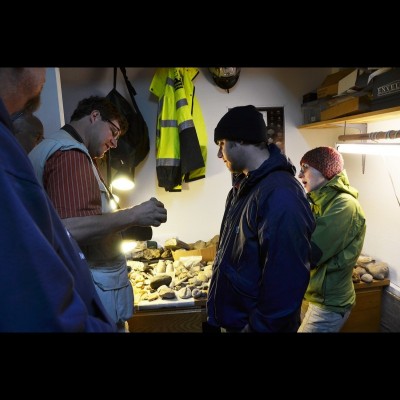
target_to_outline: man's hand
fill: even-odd
[[[134,211],[135,215],[135,225],[144,226],[152,226],[157,227],[166,222],[167,220],[167,211],[163,203],[156,199],[157,198],[152,197],[151,199],[140,204],[136,206],[132,207],[132,211]]]

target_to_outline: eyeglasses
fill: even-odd
[[[108,119],[102,118],[103,121],[108,122],[111,126],[115,128],[115,130],[111,129],[112,134],[115,140],[118,140],[119,136],[120,136],[121,132],[120,128],[111,121]]]
[[[299,172],[299,174],[304,174],[305,172],[309,167],[309,165],[307,164],[302,164],[301,168]]]
[[[14,122],[21,117],[24,113],[24,111],[19,111],[19,112],[12,114],[11,118],[12,122]]]

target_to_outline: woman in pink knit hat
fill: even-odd
[[[365,215],[358,200],[358,191],[350,185],[344,166],[342,155],[332,147],[317,147],[305,153],[300,162],[301,169],[298,175],[305,188],[316,222],[316,227],[311,237],[312,253],[310,281],[305,294],[305,299],[309,305],[298,332],[339,332],[348,318],[355,303],[355,292],[352,280],[353,269],[362,250],[366,229],[366,222]]]

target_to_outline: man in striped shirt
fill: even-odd
[[[167,212],[163,204],[154,198],[135,206],[117,210],[112,210],[110,194],[96,165],[96,160],[102,158],[109,149],[116,147],[119,136],[125,133],[127,128],[127,121],[106,97],[92,96],[80,101],[72,115],[70,123],[63,126],[59,131],[46,135],[45,139],[28,154],[38,178],[44,187],[68,230],[78,242],[88,261],[95,285],[103,304],[121,332],[125,331],[125,321],[132,317],[134,309],[133,291],[128,278],[126,259],[120,248],[122,231],[132,226],[159,226],[167,220]]]

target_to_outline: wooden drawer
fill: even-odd
[[[370,283],[366,283],[362,282],[354,285],[356,292],[356,304],[351,313],[349,318],[346,322],[341,331],[342,332],[380,332],[381,313],[382,295],[383,288],[391,283],[386,279],[384,280],[375,280]]]
[[[189,332],[198,333],[203,331],[202,327],[206,317],[205,312],[205,301],[199,301],[195,306],[183,308],[171,308],[155,309],[142,311],[136,310],[134,315],[128,322],[130,332]]]
[[[386,279],[384,280],[375,280],[370,283],[366,283],[362,282],[354,285],[356,293],[356,303],[348,319],[340,332],[380,332],[381,313],[382,295],[383,287],[390,285],[390,279]],[[302,318],[306,311],[309,304],[305,301],[303,301],[302,308]]]

